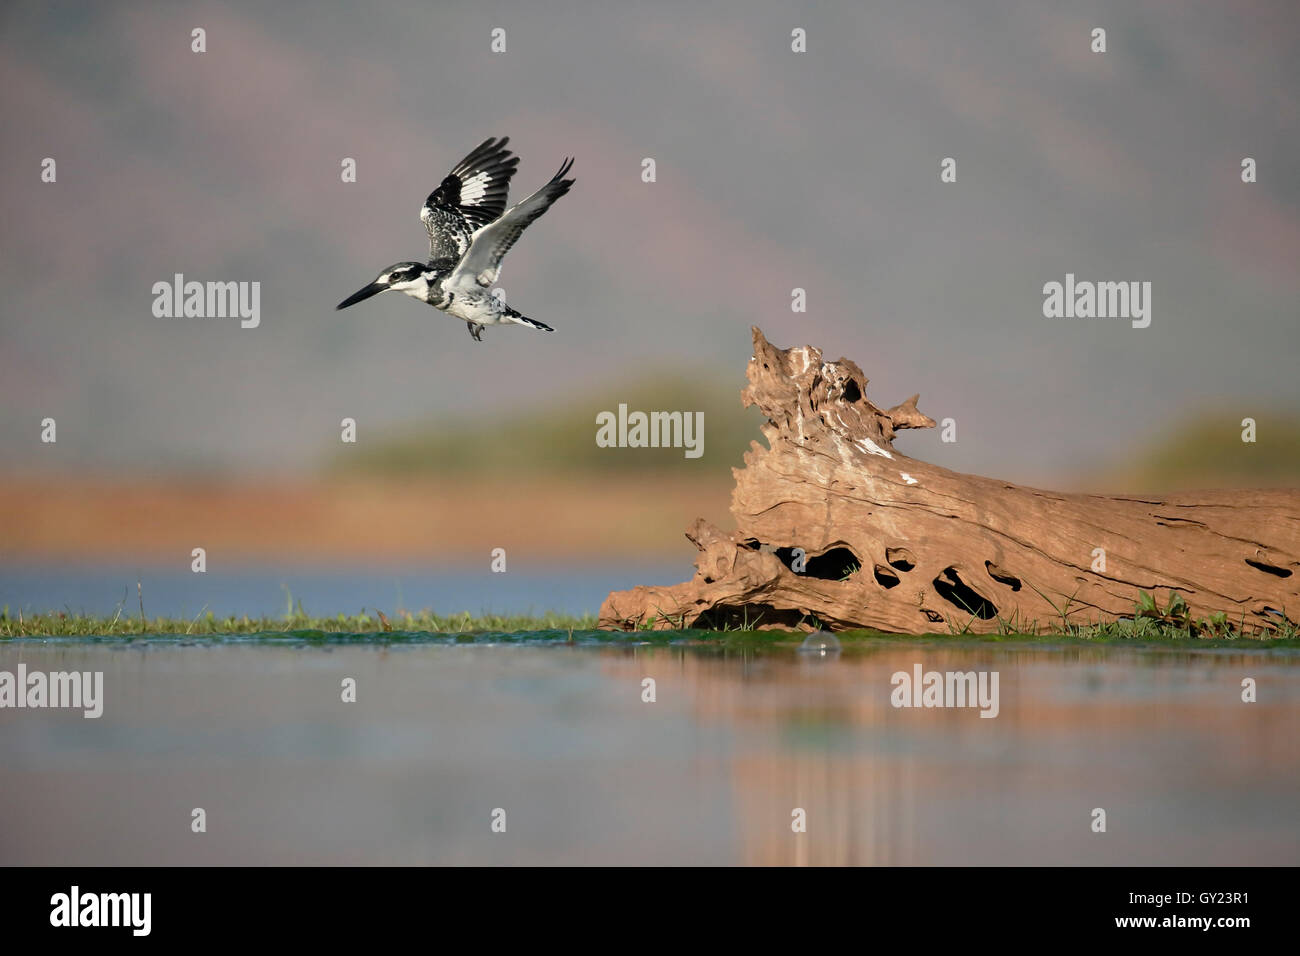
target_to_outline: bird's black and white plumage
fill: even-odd
[[[450,281],[454,291],[473,283],[487,288],[499,278],[502,259],[530,224],[546,212],[557,199],[567,193],[575,181],[563,179],[571,168],[574,160],[566,159],[565,163],[546,185],[533,194],[474,231],[467,251],[463,253]]]
[[[573,165],[569,158],[546,185],[513,207],[506,209],[508,187],[519,160],[504,148],[508,138],[487,140],[467,156],[427,198],[420,215],[429,237],[429,262],[402,262],[386,268],[374,282],[343,301],[337,308],[342,309],[384,291],[400,291],[465,321],[475,341],[487,325],[516,324],[551,332],[552,327],[522,315],[489,290],[500,274],[502,260],[524,230],[572,187],[574,180],[564,178]]]
[[[430,261],[447,258],[460,259],[467,251],[472,233],[501,216],[506,207],[509,183],[520,160],[505,148],[508,137],[498,140],[489,138],[462,160],[427,198],[420,215],[428,233]]]
[[[553,178],[538,191],[504,212],[499,218],[474,231],[468,250],[441,285],[450,294],[451,300],[444,310],[466,320],[474,338],[478,339],[483,327],[508,322],[527,325],[544,331],[554,331],[550,327],[521,315],[508,307],[489,290],[499,277],[502,260],[526,228],[571,188],[575,180],[563,178],[572,167],[573,159],[567,159]]]

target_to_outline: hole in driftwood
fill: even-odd
[[[843,388],[843,400],[849,403],[855,403],[861,400],[861,392],[856,382],[850,379]]]
[[[948,567],[933,582],[936,592],[943,598],[959,608],[984,620],[992,619],[997,613],[996,606],[962,581],[954,567]]]
[[[895,587],[900,583],[900,579],[894,571],[883,565],[877,564],[874,568],[874,575],[876,580],[879,584],[887,589]]]
[[[986,560],[985,564],[987,572],[992,578],[1000,583],[1010,586],[1013,591],[1019,591],[1021,588],[1021,582],[1019,578],[1003,570],[991,562]]]
[[[1284,578],[1288,577],[1292,575],[1292,570],[1247,558],[1244,562],[1256,569],[1269,574]]]
[[[776,555],[789,569],[805,576],[824,580],[843,581],[860,568],[861,561],[852,550],[845,547],[835,547],[820,555],[806,557],[803,571],[795,571],[793,566],[794,558],[794,549],[790,547],[775,548]]]
[[[886,548],[886,560],[889,565],[903,572],[907,572],[913,569],[917,562],[915,557],[907,548]]]
[[[793,630],[797,629],[806,616],[797,610],[777,609],[770,604],[757,603],[745,605],[718,605],[702,613],[699,617],[695,626],[717,630],[742,628],[755,629],[761,627],[777,627]]]
[[[831,549],[824,554],[808,558],[804,574],[809,576],[829,580],[843,580],[860,569],[861,562],[857,555],[850,549],[843,547],[837,547]]]
[[[943,621],[942,615],[935,611],[927,608],[922,608],[921,611],[928,621],[935,623],[939,623]]]

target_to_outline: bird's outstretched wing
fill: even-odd
[[[519,161],[506,147],[507,138],[486,140],[462,160],[427,198],[420,215],[428,233],[430,260],[445,258],[460,259],[468,249],[472,233],[501,216],[506,206],[508,187]]]
[[[469,284],[487,287],[496,281],[500,273],[502,259],[529,225],[543,214],[561,196],[568,192],[576,180],[564,178],[571,168],[574,160],[567,159],[553,178],[536,192],[507,210],[496,220],[473,231],[470,245],[450,280],[450,285]]]

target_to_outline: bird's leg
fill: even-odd
[[[476,341],[481,342],[481,333],[484,327],[483,325],[471,322],[468,325],[469,332],[472,338]]]

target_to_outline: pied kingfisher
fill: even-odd
[[[429,262],[402,261],[385,268],[374,281],[337,305],[339,310],[386,291],[400,291],[467,322],[470,335],[479,342],[485,325],[518,324],[544,331],[553,331],[552,327],[518,313],[489,291],[499,276],[502,260],[525,229],[573,186],[574,180],[564,178],[574,162],[568,158],[554,177],[537,192],[506,210],[508,187],[519,161],[505,146],[509,138],[488,139],[466,156],[428,197],[420,213],[429,237]]]

